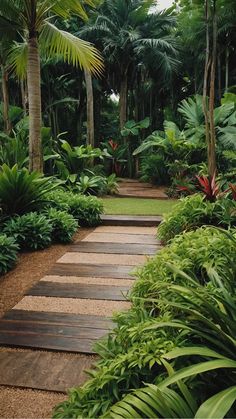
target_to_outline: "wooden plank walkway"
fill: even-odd
[[[63,257],[59,259],[50,272],[29,290],[21,301],[0,320],[0,345],[7,349],[0,353],[0,367],[4,372],[0,374],[0,385],[25,387],[55,391],[64,391],[72,386],[81,384],[84,378],[83,370],[90,366],[91,361],[88,356],[94,354],[94,345],[96,341],[106,335],[113,329],[114,325],[109,317],[115,308],[119,310],[129,308],[127,300],[131,282],[134,278],[132,274],[138,264],[144,263],[146,256],[151,256],[160,250],[161,245],[155,237],[156,231],[145,219],[141,220],[145,227],[127,224],[130,220],[118,219],[116,225],[113,220],[98,228],[81,241],[71,246]],[[62,352],[71,353],[71,357],[59,358]],[[82,353],[80,362],[72,357]],[[14,348],[26,348],[23,352],[15,352]],[[69,307],[70,312],[62,310]],[[93,314],[88,314],[91,307]],[[10,352],[8,347],[12,348]]]

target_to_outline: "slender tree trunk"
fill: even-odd
[[[215,96],[215,86],[216,70],[217,48],[217,23],[216,4],[216,0],[214,0],[213,5],[213,41],[211,67],[210,91],[209,108],[210,132],[210,142],[208,152],[208,166],[209,176],[212,178],[216,173],[216,140],[215,127],[214,118]]]
[[[120,112],[120,129],[124,129],[123,128],[127,120],[127,103],[128,89],[128,85],[127,68],[121,76],[120,93],[120,98],[119,102]]]
[[[208,153],[208,171],[209,169],[209,159],[210,137],[210,129],[209,125],[208,108],[208,100],[207,96],[208,84],[208,79],[210,63],[210,47],[209,26],[209,0],[206,0],[205,4],[205,8],[206,30],[206,45],[205,66],[204,72],[203,93],[203,108],[205,119],[205,135]]]
[[[94,102],[94,120],[95,130],[94,128],[95,134],[94,133],[95,139],[95,147],[99,147],[100,143],[101,125],[101,110],[102,104],[101,99],[101,95],[100,91],[96,91],[96,94]]]
[[[28,42],[28,55],[27,76],[28,88],[29,110],[29,171],[35,171],[42,172],[43,170],[42,148],[41,137],[41,100],[40,77],[40,60],[38,46],[38,42],[36,36],[30,38]]]
[[[221,96],[222,96],[221,92],[222,88],[221,77],[221,56],[219,52],[217,60],[218,70],[218,95],[219,101],[221,100]]]
[[[9,134],[11,130],[11,125],[9,117],[9,101],[8,82],[8,73],[4,65],[2,65],[2,86],[3,106],[3,114],[4,126],[4,130],[6,134]]]
[[[87,144],[92,146],[93,148],[95,143],[94,134],[94,102],[93,93],[92,78],[91,73],[87,70],[85,68],[84,72],[86,85],[87,103]]]
[[[226,53],[225,51],[226,56],[225,61],[225,90],[226,94],[228,92],[229,82],[229,48],[227,45],[226,49]]]

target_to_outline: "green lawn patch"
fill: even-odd
[[[103,198],[105,214],[117,215],[121,214],[126,215],[162,215],[171,211],[173,207],[177,202],[177,200],[163,200],[153,199],[131,198]]]

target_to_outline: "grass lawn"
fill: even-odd
[[[162,215],[166,213],[170,212],[174,205],[176,204],[177,200],[161,200],[153,199],[131,198],[112,198],[103,198],[105,214],[116,215],[120,214],[127,215]]]

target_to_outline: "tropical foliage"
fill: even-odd
[[[71,390],[69,400],[58,406],[54,414],[55,418],[79,416],[84,417],[159,417],[210,417],[216,406],[220,406],[220,417],[235,415],[234,371],[235,367],[234,340],[235,332],[232,318],[234,314],[235,248],[236,243],[234,234],[208,227],[178,237],[137,272],[138,279],[131,295],[133,305],[130,311],[116,316],[117,327],[107,340],[96,347],[101,357],[96,369],[92,371],[90,380],[81,388]]]
[[[0,275],[4,274],[14,266],[17,260],[17,253],[19,248],[17,243],[16,242],[13,237],[8,237],[4,234],[0,234]]]

